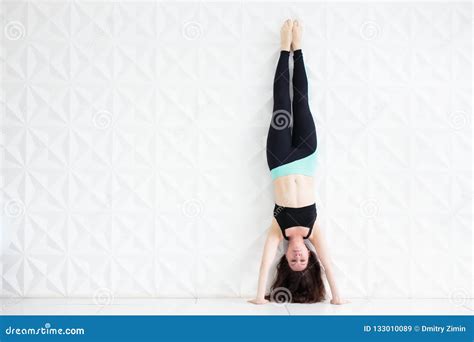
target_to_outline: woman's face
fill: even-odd
[[[290,267],[293,271],[301,271],[307,268],[309,256],[309,251],[305,244],[301,241],[300,243],[290,244],[285,255],[286,255],[287,260]]]

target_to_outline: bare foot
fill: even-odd
[[[293,23],[291,19],[287,19],[284,23],[281,29],[281,50],[288,51],[290,51],[292,40],[292,29]]]
[[[292,30],[292,40],[291,47],[293,51],[301,49],[302,29],[302,27],[298,20],[294,20]]]

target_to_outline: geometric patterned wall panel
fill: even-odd
[[[259,262],[273,207],[272,186],[265,158],[265,142],[272,109],[272,82],[279,51],[279,29],[284,18],[299,18],[305,26],[304,51],[310,89],[310,103],[317,127],[319,160],[315,188],[320,226],[325,230],[342,294],[349,297],[472,297],[472,4],[467,3],[228,3],[5,1],[1,3],[1,217],[1,296],[84,297],[106,290],[118,297],[216,297],[253,296],[256,290]]]

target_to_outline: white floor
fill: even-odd
[[[12,298],[2,298],[2,315],[474,315],[473,299],[468,299],[461,302],[454,302],[447,299],[351,299],[351,303],[344,305],[338,306],[327,303],[309,304],[293,304],[279,305],[275,304],[255,305],[247,303],[246,299],[236,298],[182,299],[178,298],[156,299],[132,298],[118,298],[95,301],[89,298],[77,299],[31,298],[26,299]]]

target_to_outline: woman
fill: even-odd
[[[266,240],[260,268],[257,296],[248,302],[256,304],[264,304],[278,295],[277,291],[284,290],[283,295],[288,302],[310,303],[322,301],[325,297],[325,291],[321,276],[320,259],[330,286],[332,297],[330,304],[343,304],[348,302],[340,297],[335,281],[331,264],[321,231],[316,222],[317,215],[313,191],[314,187],[313,180],[317,142],[315,125],[308,104],[308,86],[301,48],[302,29],[298,21],[286,20],[281,29],[281,49],[276,71],[273,90],[274,104],[272,119],[267,138],[267,160],[274,185],[275,202],[273,219]],[[273,263],[279,243],[284,239],[288,241],[288,248],[277,267],[277,278],[271,287],[272,295],[265,294],[269,269]],[[288,65],[291,50],[293,50],[294,65],[293,84],[293,103],[290,99],[289,84],[290,77]],[[318,258],[314,252],[309,250],[305,243],[306,238],[315,246]]]

